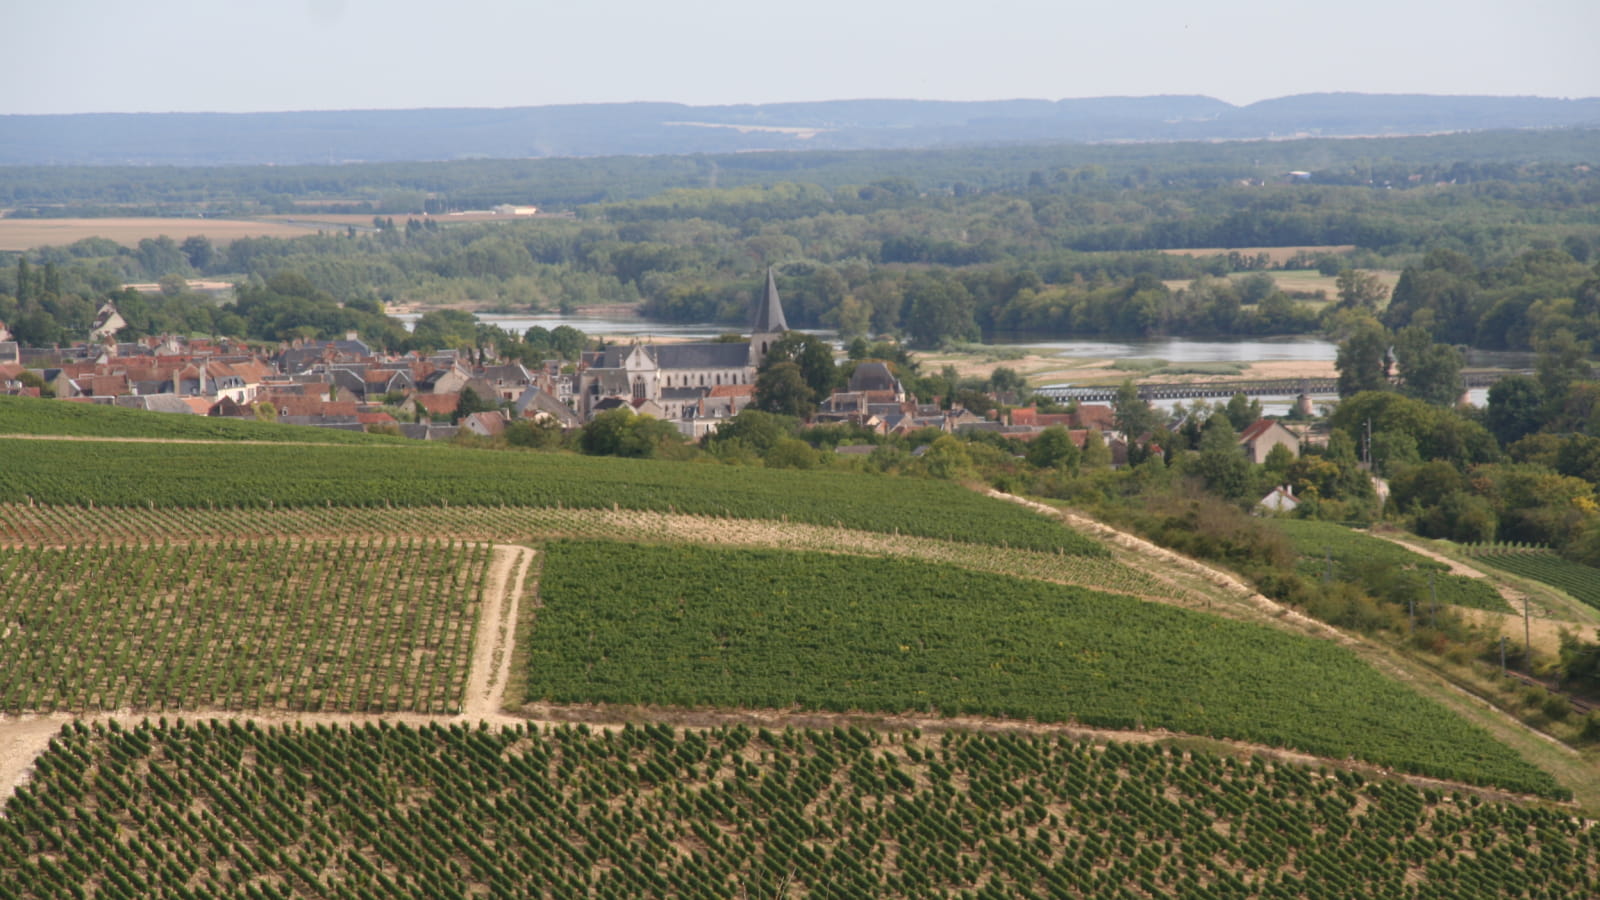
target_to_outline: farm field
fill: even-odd
[[[460,709],[490,547],[482,544],[372,539],[309,542],[280,540],[168,545],[83,546],[0,550],[0,712],[219,709],[454,712]]]
[[[0,218],[0,251],[22,251],[40,247],[68,245],[86,238],[99,237],[127,246],[133,246],[143,239],[167,236],[178,242],[193,235],[205,235],[213,244],[224,245],[242,237],[293,237],[316,233],[322,226],[272,221],[145,217],[114,217],[110,218]]]
[[[312,427],[192,415],[156,414],[145,411],[92,404],[0,396],[0,435],[73,436],[218,441],[260,441],[339,444],[375,444],[404,442],[404,438]]]
[[[542,610],[526,644],[529,698],[565,703],[919,712],[1023,718],[1113,728],[1155,728],[1290,747],[1325,756],[1352,756],[1407,771],[1543,794],[1562,793],[1553,780],[1481,731],[1374,670],[1349,651],[1329,642],[1119,596],[905,561],[763,551],[627,546],[602,542],[560,542],[549,545],[541,582]]]
[[[1274,522],[1290,539],[1300,556],[1298,567],[1301,574],[1314,578],[1321,578],[1331,565],[1333,577],[1354,580],[1369,572],[1381,573],[1384,577],[1409,576],[1413,583],[1409,588],[1422,610],[1430,600],[1429,576],[1441,604],[1508,613],[1514,611],[1494,587],[1482,579],[1450,574],[1447,565],[1413,552],[1397,544],[1332,523],[1309,520],[1283,519]]]
[[[1585,604],[1600,609],[1600,570],[1564,559],[1550,550],[1509,549],[1479,546],[1468,549],[1468,553],[1475,561],[1550,585],[1564,591]]]
[[[1118,591],[1188,606],[1210,606],[1210,595],[1157,577],[1144,569],[1108,557],[1029,550],[802,524],[629,510],[522,507],[344,507],[176,509],[162,507],[121,509],[108,516],[103,509],[0,503],[0,544],[24,547],[67,544],[81,541],[145,544],[161,541],[206,542],[217,540],[254,541],[292,536],[302,539],[357,539],[447,534],[463,540],[532,543],[561,538],[624,540],[668,544],[699,543],[722,546],[776,547],[945,562],[969,568]]]
[[[463,452],[447,447],[411,446],[355,447],[304,446],[294,449],[294,467],[284,467],[283,449],[265,445],[136,443],[0,439],[0,502],[70,506],[208,508],[220,504],[254,508],[360,506],[438,506],[575,508],[617,508],[802,523],[1091,556],[1107,556],[1106,548],[1041,515],[948,482],[920,481],[910,491],[904,482],[848,472],[814,472],[535,453]]]
[[[1600,832],[1567,813],[1489,803],[1344,773],[1138,745],[1094,745],[1034,736],[880,734],[852,729],[771,732],[736,728],[681,733],[658,725],[617,730],[379,726],[296,728],[180,721],[127,728],[74,724],[52,743],[34,782],[18,792],[0,823],[0,895],[38,898],[231,896],[428,897],[1014,897],[1185,896],[1362,898],[1379,897],[1572,897],[1592,895],[1600,875]]]

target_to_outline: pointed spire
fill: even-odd
[[[758,300],[752,312],[752,334],[765,334],[786,332],[788,328],[782,309],[775,281],[774,268],[768,267],[767,280],[763,296]]]

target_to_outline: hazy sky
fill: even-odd
[[[877,97],[939,99],[1061,98],[1112,95],[1205,94],[1236,103],[1310,91],[1530,94],[1561,97],[1600,96],[1600,0],[1347,0],[1341,3],[1144,0],[890,0],[301,0],[3,0],[6,51],[0,55],[0,114],[141,111],[237,111],[464,106],[485,107],[642,100],[711,104]]]

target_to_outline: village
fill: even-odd
[[[389,354],[369,345],[353,332],[338,340],[300,339],[267,350],[228,340],[163,336],[122,343],[116,334],[126,325],[110,301],[101,307],[88,341],[65,348],[22,348],[0,322],[0,393],[168,413],[255,420],[343,430],[393,434],[420,440],[451,440],[462,434],[495,439],[512,423],[523,420],[572,432],[600,414],[618,409],[672,423],[688,440],[701,440],[755,401],[757,376],[770,351],[789,330],[772,271],[752,306],[748,341],[613,344],[584,352],[579,360],[550,359],[533,366],[498,356],[494,348]],[[1076,402],[1067,407],[1001,406],[980,415],[955,403],[946,408],[909,393],[886,361],[862,360],[852,367],[847,381],[821,402],[806,425],[847,425],[881,437],[904,436],[930,428],[946,433],[988,432],[1027,443],[1052,428],[1062,428],[1081,451],[1090,440],[1103,440],[1114,468],[1128,464],[1131,436],[1119,432],[1113,405]],[[1297,457],[1302,436],[1275,419],[1261,418],[1240,431],[1238,442],[1251,462],[1260,464],[1276,445]],[[1294,496],[1280,490],[1261,501],[1272,509],[1293,508]],[[835,447],[839,455],[869,455],[876,445],[860,443]]]

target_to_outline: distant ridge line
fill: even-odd
[[[1273,98],[1242,106],[1199,95],[969,101],[872,99],[710,106],[647,102],[510,107],[248,112],[98,113],[0,116],[0,165],[324,165],[332,163],[718,153],[752,150],[888,150],[1031,142],[1197,141],[1300,137],[1406,136],[1467,131],[1600,126],[1600,99],[1402,94],[1316,93]]]

